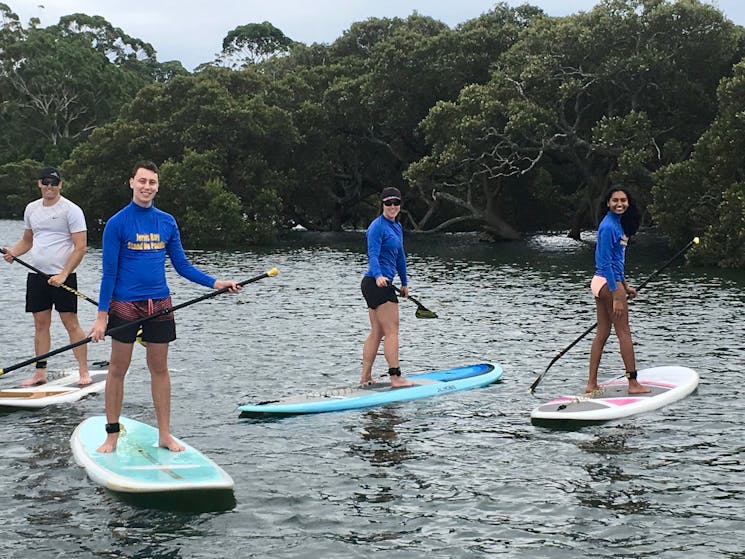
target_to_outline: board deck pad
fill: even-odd
[[[115,451],[111,453],[101,453],[96,450],[106,439],[105,416],[94,416],[85,420],[77,426],[71,437],[71,447],[76,463],[82,466],[93,481],[112,491],[127,493],[151,493],[220,490],[232,490],[234,483],[231,477],[215,463],[195,448],[182,441],[185,451],[173,452],[158,446],[158,429],[149,425],[123,416],[120,421],[124,428],[120,435]]]
[[[358,385],[325,389],[320,391],[252,404],[239,404],[240,417],[271,417],[339,411],[377,406],[397,402],[420,399],[485,386],[499,380],[502,375],[502,367],[495,363],[483,363],[456,368],[408,375],[407,379],[414,383],[412,387],[392,388],[387,379],[363,386]]]
[[[0,408],[10,408],[33,409],[41,408],[51,405],[69,403],[79,400],[88,395],[103,392],[108,371],[107,366],[90,366],[91,385],[78,386],[79,374],[77,367],[66,369],[58,373],[58,377],[44,384],[27,387],[20,387],[8,388],[0,390]],[[52,374],[47,377],[52,379]]]
[[[686,397],[698,387],[699,375],[693,369],[677,366],[661,366],[638,371],[638,382],[650,389],[650,393],[628,394],[628,384],[625,378],[614,379],[601,384],[600,389],[592,393],[558,397],[536,407],[531,414],[532,423],[538,425],[557,425],[562,422],[573,423],[591,422],[596,423],[617,419],[657,409]]]

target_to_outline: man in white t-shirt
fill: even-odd
[[[14,258],[30,251],[36,268],[44,274],[30,273],[27,278],[26,311],[33,313],[35,330],[34,344],[36,356],[50,352],[52,307],[56,308],[72,343],[86,338],[77,318],[77,295],[59,287],[62,283],[77,290],[76,269],[84,257],[87,247],[87,229],[84,215],[81,208],[61,195],[62,182],[58,169],[47,167],[41,170],[38,183],[41,198],[28,204],[24,213],[24,231],[20,240],[10,249],[5,248],[4,259],[11,264]],[[87,360],[87,347],[84,343],[73,350],[79,365],[79,386],[91,384]],[[41,385],[46,382],[47,360],[36,361],[36,370],[32,377],[22,382],[23,386]]]

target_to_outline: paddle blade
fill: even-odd
[[[275,267],[270,270],[266,272],[266,275],[270,277],[274,277],[278,275],[279,274],[279,270]]]
[[[418,307],[415,313],[416,318],[425,319],[438,318],[437,314],[430,310],[423,307]]]

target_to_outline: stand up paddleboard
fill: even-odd
[[[451,369],[408,375],[406,378],[415,384],[411,387],[391,388],[388,380],[364,386],[334,388],[314,393],[254,404],[245,404],[238,406],[240,417],[262,417],[320,413],[372,407],[392,403],[419,399],[446,394],[453,392],[486,386],[500,379],[503,371],[500,365],[493,363],[484,363]]]
[[[108,370],[106,362],[102,365],[98,365],[90,367],[90,375],[92,379],[92,384],[84,386],[78,386],[79,373],[77,368],[67,369],[61,372],[61,377],[43,384],[29,387],[12,388],[0,390],[0,408],[36,409],[56,404],[62,404],[77,401],[89,394],[103,392],[105,387],[105,382]]]
[[[539,406],[531,412],[531,422],[535,425],[552,426],[593,424],[626,417],[656,409],[685,398],[697,388],[699,381],[699,375],[692,369],[678,366],[662,366],[638,371],[638,382],[652,390],[644,394],[628,394],[628,384],[625,378],[615,379],[601,384],[600,389],[592,393],[572,396],[561,396]]]
[[[193,447],[181,441],[185,448],[183,452],[173,452],[158,446],[158,430],[152,426],[124,417],[119,420],[123,427],[115,451],[111,453],[99,453],[96,449],[104,442],[106,419],[102,416],[94,416],[85,420],[77,426],[71,437],[71,447],[75,461],[84,468],[91,480],[114,492],[147,494],[197,491],[232,490],[234,484],[232,478],[220,467]]]

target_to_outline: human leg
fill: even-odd
[[[70,342],[75,343],[85,338],[85,335],[79,323],[77,314],[73,312],[59,312],[60,318],[69,335]],[[87,343],[73,348],[73,353],[78,361],[79,373],[79,378],[78,385],[83,386],[91,384],[91,379],[87,362]]]
[[[50,307],[49,309],[33,312],[34,326],[35,330],[34,339],[34,349],[36,355],[41,355],[49,352],[51,345],[51,337],[50,332],[52,311]],[[46,383],[46,361],[40,361],[32,377],[22,382],[21,386],[31,386]]]
[[[109,368],[105,388],[105,398],[106,420],[109,425],[119,424],[123,402],[125,376],[131,361],[133,343],[126,343],[111,339],[111,352],[109,360]],[[111,433],[107,432],[106,441],[96,450],[103,453],[114,452],[120,433],[116,432]]]
[[[596,320],[597,322],[596,333],[591,346],[588,381],[585,392],[589,393],[598,389],[597,377],[600,363],[605,345],[610,334],[611,325],[612,301],[608,288],[604,285],[599,293],[600,297],[595,297],[596,309]]]
[[[618,338],[621,355],[627,373],[628,383],[628,394],[649,393],[650,389],[640,384],[636,379],[636,367],[635,356],[629,323],[628,310],[626,310],[619,316],[613,316],[613,327]]]
[[[390,380],[391,386],[396,387],[410,386],[414,384],[407,380],[400,374],[399,361],[399,311],[397,303],[387,302],[378,307],[376,310],[378,321],[382,330],[384,343],[384,354],[389,367]],[[391,374],[394,370],[399,374]]]
[[[368,312],[371,329],[363,345],[362,362],[362,372],[359,384],[363,385],[371,381],[372,377],[372,369],[380,343],[383,337],[383,332],[376,314],[376,310],[368,308]]]
[[[168,355],[169,343],[158,343],[148,342],[146,351],[147,363],[151,376],[151,390],[159,432],[159,446],[163,447],[175,452],[184,451],[184,446],[177,441],[170,433],[170,417],[171,385],[167,359]]]

